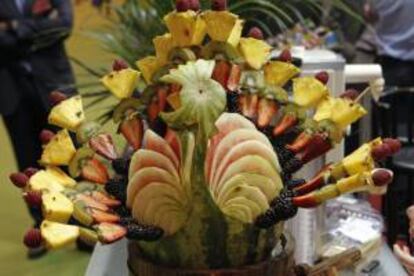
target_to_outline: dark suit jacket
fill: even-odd
[[[73,19],[71,0],[51,0],[54,9],[58,10],[58,18],[54,19],[50,19],[47,13],[42,15],[33,15],[31,6],[35,0],[25,0],[28,2],[23,13],[18,10],[14,0],[0,0],[0,22],[5,21],[18,20],[17,28],[6,31],[0,31],[0,114],[5,115],[11,114],[16,109],[22,97],[27,97],[26,92],[19,88],[20,76],[25,75],[30,75],[34,82],[35,92],[47,108],[47,96],[52,90],[75,83],[74,82],[72,71],[64,49],[63,41],[67,38],[71,31]]]

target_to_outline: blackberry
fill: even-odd
[[[127,183],[125,178],[121,177],[116,177],[110,180],[109,180],[105,186],[105,189],[108,193],[116,198],[121,201],[124,202],[126,201],[126,195]]]
[[[126,217],[121,217],[119,224],[125,227],[126,227],[131,224],[134,224],[135,222],[135,221],[132,217],[128,216],[124,216]]]
[[[285,182],[285,183],[287,187],[291,189],[304,184],[306,183],[306,180],[304,179],[291,179]]]
[[[159,135],[159,136],[164,137],[167,131],[167,124],[159,117],[157,117],[152,123],[151,121],[150,127],[153,131]]]
[[[241,113],[241,111],[239,105],[239,93],[235,91],[231,91],[227,92],[227,104],[228,112],[235,113]]]
[[[77,249],[81,251],[88,252],[93,252],[95,246],[90,244],[86,242],[81,239],[77,239],[76,242]]]
[[[274,212],[277,219],[277,222],[287,220],[293,217],[297,214],[298,210],[298,209],[294,204],[293,206],[292,198],[284,198],[280,197],[278,198],[272,202],[272,209]]]
[[[268,228],[274,225],[278,222],[277,219],[277,217],[273,209],[269,209],[263,214],[259,215],[256,219],[255,225],[260,228]]]
[[[114,211],[122,218],[126,218],[131,216],[131,212],[130,211],[125,205],[121,205],[121,206],[115,208]]]
[[[302,168],[303,164],[301,160],[300,160],[295,157],[295,158],[292,159],[285,162],[281,162],[282,169],[284,173],[288,174],[292,174],[298,171]]]
[[[132,224],[127,225],[127,237],[128,239],[139,240],[150,241],[154,241],[158,240],[163,236],[164,232],[161,228],[153,226],[146,226],[132,223]]]
[[[129,167],[130,163],[130,159],[121,158],[113,160],[112,165],[113,168],[117,174],[124,175],[128,175]]]
[[[288,189],[283,189],[280,194],[279,197],[285,200],[286,199],[290,199],[296,196],[297,196],[297,194],[294,190]]]

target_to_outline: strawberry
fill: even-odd
[[[151,98],[151,102],[149,104],[147,108],[147,113],[149,122],[151,122],[151,123],[155,121],[161,111],[160,106],[158,95],[156,95]]]
[[[188,0],[189,4],[189,9],[197,12],[198,11],[199,11],[201,7],[200,4],[199,0]]]
[[[212,75],[212,78],[221,84],[223,88],[227,88],[228,81],[230,76],[231,66],[229,62],[222,60],[221,61],[217,61]]]
[[[264,35],[261,29],[257,27],[252,27],[254,28],[251,28],[248,34],[248,37],[254,38],[259,40],[263,40],[264,39]]]
[[[43,243],[43,239],[41,233],[42,232],[38,229],[33,228],[33,229],[28,230],[25,235],[23,241],[26,246],[27,247],[32,249],[39,248]]]
[[[56,106],[57,105],[61,102],[67,99],[68,97],[62,92],[55,90],[49,94],[49,101],[52,106]]]
[[[29,191],[24,195],[24,199],[28,206],[34,208],[40,208],[42,204],[42,193],[38,191]]]
[[[124,137],[128,142],[131,147],[135,150],[137,150],[141,148],[142,141],[144,129],[143,123],[141,119],[136,115],[133,115],[128,117],[121,122],[118,130]]]
[[[127,229],[119,225],[111,223],[102,223],[94,227],[98,233],[98,237],[99,241],[105,244],[112,243],[122,238],[127,234]]]
[[[94,209],[104,211],[104,212],[109,210],[109,207],[102,202],[99,201],[93,197],[85,194],[79,194],[75,197],[74,201],[81,201],[87,206]]]
[[[285,62],[289,62],[288,63],[292,62],[292,56],[291,52],[287,49],[286,49],[284,50],[283,50],[279,56],[279,61]]]
[[[14,173],[9,176],[9,178],[14,185],[19,188],[25,188],[29,180],[29,177],[23,173],[19,172],[18,173]]]
[[[215,11],[223,11],[227,10],[227,0],[213,0],[212,2],[211,9]]]
[[[89,141],[89,145],[95,152],[104,157],[110,160],[114,160],[118,158],[118,155],[115,148],[112,137],[110,134],[99,134],[99,135],[92,137]]]
[[[308,145],[304,150],[301,157],[301,161],[305,164],[326,153],[331,149],[332,149],[332,145],[328,138],[325,135],[321,134],[317,134],[315,135],[314,135],[311,141]]]
[[[311,180],[303,185],[300,186],[295,188],[294,191],[300,195],[306,194],[315,190],[323,186],[325,183],[324,175],[321,173]]]
[[[273,117],[277,112],[278,110],[278,106],[275,101],[269,99],[263,98],[259,100],[258,109],[258,119],[257,121],[259,128],[263,128],[267,127],[270,123]]]
[[[110,197],[101,192],[97,191],[93,191],[91,197],[92,195],[92,198],[101,203],[109,207],[117,207],[121,205],[122,204],[120,201]]]
[[[167,106],[167,98],[169,91],[169,87],[167,86],[161,86],[157,88],[158,106],[160,112],[165,111],[165,110]]]
[[[315,76],[315,78],[325,85],[329,82],[329,75],[326,71],[322,71],[318,73]]]
[[[55,133],[49,130],[45,129],[43,130],[42,130],[39,136],[39,139],[43,145],[45,145],[49,143],[53,138],[55,135]]]
[[[298,123],[298,121],[297,117],[293,114],[286,114],[282,119],[276,126],[273,131],[273,135],[275,136],[279,136],[286,132],[289,129]]]
[[[353,101],[357,99],[359,95],[359,92],[357,90],[353,89],[349,89],[344,92],[344,93],[340,95],[340,98],[343,98],[348,99]]]
[[[190,8],[190,1],[188,0],[176,0],[176,10],[179,12],[185,12],[189,10]]]
[[[291,150],[292,152],[297,153],[301,151],[307,147],[312,140],[312,135],[306,132],[302,132],[295,140],[292,144],[288,145],[287,144],[287,149]]]
[[[389,185],[393,180],[393,172],[389,170],[385,169],[375,169],[372,173],[372,178],[375,186],[376,186],[380,187]]]
[[[121,71],[121,70],[129,68],[128,64],[123,60],[119,59],[115,59],[112,65],[112,69],[115,71]]]
[[[318,206],[322,203],[320,202],[319,202],[316,196],[313,193],[305,195],[296,197],[295,196],[292,200],[293,205],[303,208],[313,208]]]
[[[258,110],[258,108],[259,98],[257,94],[242,94],[239,99],[239,103],[243,115],[251,119],[253,119],[257,116]]]
[[[28,168],[27,168],[24,170],[24,174],[29,177],[29,178],[35,174],[39,171],[39,169],[31,167]]]
[[[232,64],[230,72],[227,83],[227,89],[230,91],[236,91],[239,85],[240,80],[242,71],[240,66],[236,64]]]
[[[98,159],[93,158],[88,160],[87,160],[83,166],[81,172],[81,174],[84,179],[95,183],[104,184],[109,180],[109,175],[107,169]]]
[[[91,208],[90,211],[91,214],[95,222],[99,224],[100,223],[116,223],[120,221],[120,217],[116,214],[106,212],[96,209]]]

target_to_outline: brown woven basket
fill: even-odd
[[[130,275],[137,276],[216,276],[285,276],[294,275],[293,271],[294,265],[294,260],[293,256],[294,252],[294,239],[289,235],[287,239],[287,243],[283,250],[278,255],[267,261],[254,265],[239,268],[229,269],[207,270],[192,270],[168,268],[155,265],[141,258],[138,247],[136,243],[130,242],[128,248],[129,253],[128,264],[130,271]]]

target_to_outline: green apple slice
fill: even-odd
[[[269,205],[267,199],[264,194],[263,194],[259,188],[247,185],[241,185],[237,187],[235,187],[224,197],[223,201],[224,207],[231,199],[241,197],[245,198],[254,202],[257,208],[254,209],[260,213],[263,212],[269,208]]]
[[[159,153],[167,157],[173,163],[175,168],[178,168],[180,163],[178,159],[178,158],[169,144],[161,137],[157,134],[151,130],[150,129],[145,132],[143,140],[143,144],[145,149],[154,151]]]

